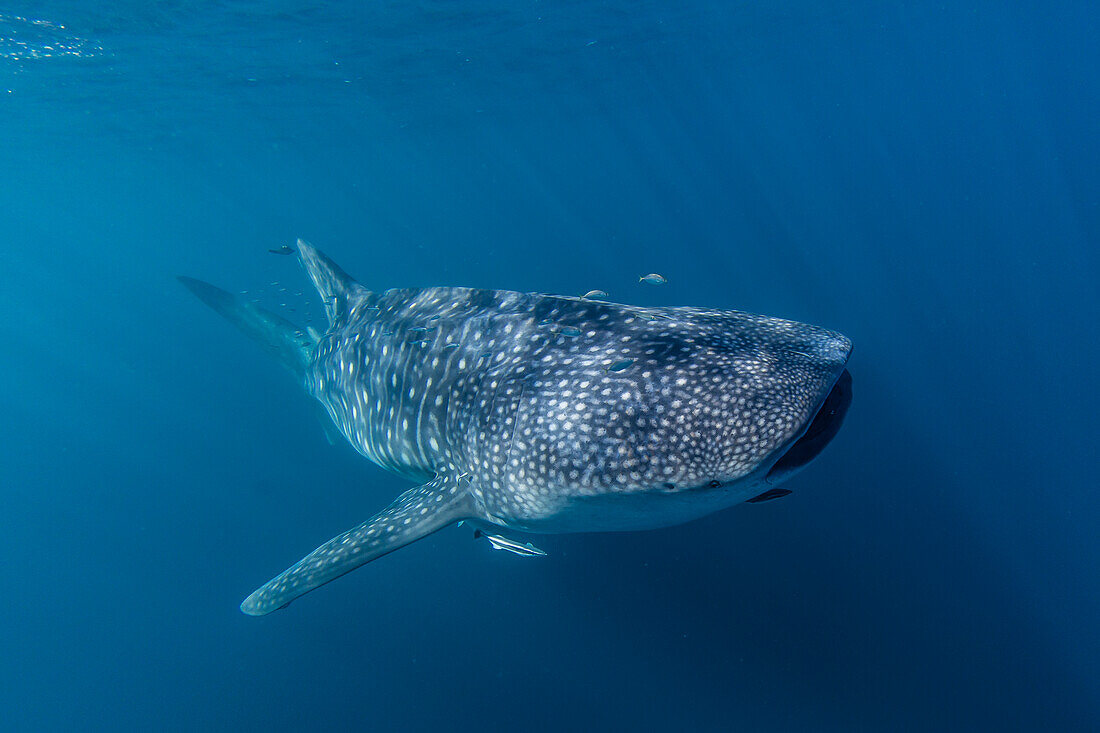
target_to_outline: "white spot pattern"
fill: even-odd
[[[307,382],[355,447],[385,468],[421,481],[436,474],[442,464],[454,464],[475,477],[470,489],[488,516],[522,527],[541,527],[576,498],[707,489],[715,482],[727,486],[756,474],[802,431],[842,370],[851,345],[842,335],[813,326],[740,312],[687,308],[642,308],[575,298],[458,288],[392,290],[378,295],[362,291],[367,307],[354,308],[321,339]],[[600,529],[598,516],[589,528]]]

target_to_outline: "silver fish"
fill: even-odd
[[[482,537],[486,538],[494,549],[507,551],[522,556],[545,556],[548,554],[530,543],[521,543],[503,536],[484,533],[480,530],[475,530],[475,539]]]

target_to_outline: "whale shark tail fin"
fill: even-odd
[[[316,344],[316,337],[307,329],[303,329],[275,314],[206,282],[180,275],[177,279],[200,299],[260,345],[298,377],[302,377],[309,362]]]
[[[297,244],[299,255],[302,263],[323,300],[330,325],[346,313],[352,296],[366,290],[323,253],[299,237]]]

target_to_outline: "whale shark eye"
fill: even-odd
[[[664,489],[673,490],[677,487],[674,483],[669,483],[667,482],[663,484]]]
[[[717,488],[721,486],[721,482],[717,480],[711,480],[708,484],[709,489],[710,488]]]

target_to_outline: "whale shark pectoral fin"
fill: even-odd
[[[473,514],[473,501],[467,491],[468,480],[447,476],[439,476],[432,481],[407,491],[385,509],[365,522],[330,540],[251,594],[241,605],[242,612],[255,616],[264,615],[284,607],[300,596],[360,566]]]

